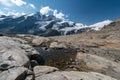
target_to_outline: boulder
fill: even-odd
[[[33,72],[34,71],[29,70],[27,71],[27,75],[25,79],[26,80],[35,80],[35,76]]]
[[[68,46],[64,43],[57,42],[53,42],[50,44],[50,48],[61,49],[66,49],[67,47]]]
[[[35,36],[32,41],[33,42],[31,42],[33,46],[40,46],[45,45],[43,44],[48,42],[49,44],[50,39],[48,38]]]
[[[48,74],[43,75],[36,78],[35,80],[118,80],[111,77],[107,76],[106,76],[102,74],[93,72],[81,72],[67,71],[69,72],[63,71],[65,72],[56,72]]]
[[[23,66],[27,67],[30,65],[29,62],[30,64],[29,59],[26,55],[26,53],[22,48],[21,50],[20,43],[18,43],[18,42],[13,40],[12,38],[6,37],[0,37],[0,70],[8,69],[12,67],[19,66]]]
[[[27,69],[22,67],[17,67],[19,68],[12,68],[7,70],[0,73],[0,80],[24,80],[27,74]]]
[[[35,66],[33,70],[35,75],[35,77],[46,74],[54,72],[60,70],[58,68],[47,66]]]
[[[85,66],[87,66],[86,70],[87,69],[93,71],[95,71],[105,74],[109,76],[116,77],[114,78],[120,79],[119,72],[120,74],[120,64],[117,63],[102,57],[95,55],[88,54],[82,53],[78,53],[76,57],[76,60],[77,58],[79,62],[84,62],[83,68]]]
[[[28,57],[23,53],[25,52],[21,50],[17,50],[13,49],[14,50],[9,50],[5,52],[1,55],[3,57],[0,58],[1,60],[0,65],[0,69],[8,69],[12,67],[18,66],[22,66],[29,67],[30,64],[29,61]]]
[[[28,67],[32,66],[30,64],[30,60],[36,60],[39,64],[40,60],[40,56],[39,52],[37,52],[34,48],[29,45],[28,45],[26,41],[19,38],[9,37],[2,36],[1,38],[0,36],[0,70],[6,70],[10,68],[23,66],[28,68]]]
[[[26,77],[25,80],[34,80],[34,76],[32,75],[30,75]]]

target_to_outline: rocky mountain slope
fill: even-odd
[[[14,35],[1,35],[0,38],[0,80],[120,80],[120,75],[119,77],[120,71],[120,24],[120,20],[118,19],[107,26],[106,26],[99,31],[95,31],[93,30],[79,34],[62,36],[50,37],[43,37],[31,35],[18,34]]]
[[[101,22],[91,25],[87,26],[88,25],[84,25],[80,23],[76,23],[68,20],[66,19],[64,19],[58,18],[52,15],[44,15],[39,12],[38,12],[34,14],[28,14],[20,16],[11,15],[9,16],[1,15],[0,18],[0,33],[3,34],[31,34],[43,36],[52,36],[65,35],[79,33],[86,32],[92,30],[99,30],[105,26],[106,25],[110,24],[113,21],[108,20]]]
[[[103,67],[103,64],[105,64],[106,64],[106,61],[104,60],[99,62],[98,64],[96,63],[97,61],[96,59],[102,58],[104,58],[111,61],[116,62],[118,65],[120,62],[120,19],[117,19],[117,20],[113,22],[107,26],[105,26],[102,30],[98,31],[94,31],[86,32],[81,34],[71,35],[64,36],[52,37],[51,38],[56,40],[69,43],[78,47],[79,48],[78,52],[80,52],[79,55],[80,53],[79,57],[81,57],[82,61],[84,61],[87,66],[87,68],[89,67],[96,71],[106,74],[112,74],[111,73],[110,69],[111,70],[113,70],[112,72],[113,72],[115,71],[109,67],[108,68],[109,68],[106,73],[104,70],[99,70],[101,66],[102,68],[102,69],[106,69],[107,67]],[[92,56],[93,56],[97,58],[92,58]],[[110,65],[113,65],[111,62]],[[95,60],[95,64],[94,62],[93,60]],[[118,74],[114,74],[115,76]],[[102,63],[100,62],[104,62]],[[99,65],[101,64],[102,64],[102,65]],[[93,66],[94,64],[94,68]],[[118,69],[117,71],[119,71]],[[110,71],[110,73],[108,72]],[[90,57],[91,56],[91,59]],[[114,65],[115,67],[115,64]],[[113,74],[112,75],[113,77]]]
[[[95,63],[97,64],[91,67],[96,67],[98,63],[100,63],[101,62],[101,66],[97,67],[98,70],[103,70],[107,72],[107,67],[112,67],[110,68],[115,70],[114,72],[110,71],[111,74],[107,74],[108,76],[107,76],[104,75],[96,72],[92,72],[92,70],[88,72],[84,72],[88,69],[83,65],[84,62],[80,62],[83,60],[84,61],[84,56],[83,58],[81,56],[85,54],[82,54],[76,53],[76,49],[72,46],[68,44],[66,44],[62,42],[58,42],[54,40],[47,38],[40,37],[36,36],[27,36],[19,35],[15,37],[11,37],[1,36],[0,39],[0,57],[1,55],[0,62],[0,80],[72,80],[70,79],[75,80],[97,80],[101,79],[102,80],[116,80],[118,79],[114,79],[117,78],[119,79],[119,76],[118,76],[120,65],[112,61],[107,60],[107,59],[99,57],[90,55],[91,58],[89,58],[85,57],[85,58],[89,60],[87,62],[92,60],[93,61],[93,65]],[[58,66],[60,69],[53,67],[49,67],[52,66]],[[108,77],[111,76],[116,77],[114,78]],[[103,63],[102,61],[105,61],[105,64],[102,64]],[[103,67],[106,67],[106,69],[101,68]],[[45,65],[51,65],[49,66],[43,66]],[[62,51],[63,51],[63,53],[59,53]],[[73,52],[70,51],[74,50],[73,51]],[[95,62],[94,62],[93,60],[95,60]],[[114,65],[109,65],[112,64]]]

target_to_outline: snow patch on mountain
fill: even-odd
[[[102,29],[103,27],[108,25],[112,22],[114,21],[108,20],[104,20],[106,21],[99,22],[89,26],[90,27],[92,28],[90,29],[96,30],[97,30],[97,31]]]
[[[72,27],[66,27],[62,29],[59,30],[62,32],[64,32],[64,36],[65,35],[69,32],[74,31],[72,32],[77,33],[77,31],[83,28],[87,28],[89,26],[84,25],[81,23],[77,23]],[[71,22],[70,21],[70,23],[71,23]]]
[[[66,27],[59,30],[60,31],[65,33],[62,34],[66,35],[68,32],[72,32],[73,31],[75,33],[79,32],[78,31],[83,29],[84,31],[86,28],[86,32],[88,28],[89,31],[90,29],[93,30],[99,31],[100,30],[105,26],[106,26],[113,22],[114,21],[108,20],[104,20],[106,21],[99,22],[92,25],[87,26],[89,25],[85,25],[81,23],[75,23],[76,24],[72,27]],[[71,24],[72,26],[73,24],[74,23]],[[70,23],[72,22],[67,22]]]
[[[43,22],[39,21],[39,22],[34,23],[39,25],[37,26],[41,26],[38,28],[43,31],[46,31],[47,30],[46,27],[47,26],[53,21],[48,21],[44,22],[43,20]]]
[[[0,21],[4,20],[6,18],[0,18]]]
[[[35,14],[33,13],[29,14],[28,14],[23,17],[26,19],[30,16],[33,16]]]

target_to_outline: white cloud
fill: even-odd
[[[46,15],[47,14],[51,11],[53,10],[48,6],[45,7],[43,7],[40,9],[40,13],[43,15]]]
[[[0,0],[0,3],[4,5],[9,7],[14,5],[11,3],[11,0]]]
[[[55,17],[60,19],[64,19],[65,16],[66,15],[61,12],[58,12],[55,8],[55,10],[51,8],[48,6],[44,7],[43,6],[40,10],[40,12],[42,15],[46,15],[50,12],[52,12]]]
[[[0,3],[4,5],[5,6],[10,7],[14,5],[20,6],[28,4],[24,1],[22,0],[0,0]]]
[[[30,4],[28,5],[34,9],[36,9],[35,5],[30,3]]]
[[[56,18],[63,19],[64,19],[65,15],[61,12],[57,13],[59,12],[56,10],[55,11],[54,9],[53,14]]]
[[[18,6],[26,5],[27,3],[25,1],[21,0],[10,0],[12,3]]]

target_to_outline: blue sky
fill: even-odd
[[[26,13],[34,13],[38,11],[40,11],[41,8],[47,6],[49,6],[49,8],[54,10],[55,9],[60,12],[63,13],[68,16],[68,19],[76,22],[80,22],[84,24],[88,24],[87,25],[91,24],[108,19],[113,20],[120,17],[120,0],[0,0],[0,14],[4,13],[8,14],[9,13],[10,15],[13,11],[13,13],[17,13],[18,12],[23,14]]]

